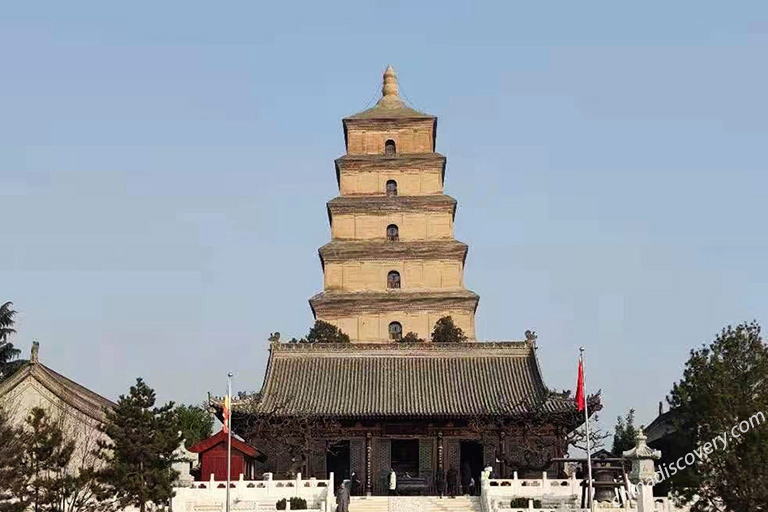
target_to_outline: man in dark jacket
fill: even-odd
[[[351,496],[362,496],[362,484],[359,478],[356,473],[357,472],[352,472],[350,479],[351,481]]]

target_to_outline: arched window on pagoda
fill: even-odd
[[[389,271],[387,278],[387,289],[397,289],[401,288],[401,280],[399,272],[395,271]]]
[[[384,152],[385,156],[395,156],[396,154],[396,146],[394,140],[389,139],[385,143],[385,148]]]
[[[386,195],[390,197],[393,197],[398,195],[398,191],[397,182],[394,180],[388,180],[386,184]]]
[[[389,241],[398,241],[399,239],[399,229],[397,225],[392,224],[387,227],[386,234],[388,242]]]
[[[398,340],[402,339],[402,325],[398,322],[391,322],[389,325],[389,338],[392,340]]]

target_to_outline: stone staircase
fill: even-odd
[[[459,496],[452,498],[445,497],[441,498],[434,496],[425,497],[387,496],[375,496],[371,497],[351,497],[349,512],[481,512],[480,497]]]

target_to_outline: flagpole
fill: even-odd
[[[588,410],[588,395],[586,391],[586,383],[584,357],[584,347],[580,347],[580,360],[582,368],[582,375],[584,394],[584,405],[585,421],[587,457],[588,483],[588,503],[590,512],[594,510],[593,505],[592,474],[592,466],[590,440],[589,415]]]
[[[231,381],[233,374],[229,371],[227,381],[227,400],[229,409],[226,420],[227,442],[227,472],[226,495],[226,512],[230,512],[230,494],[231,472],[231,439],[232,435],[231,430]]]

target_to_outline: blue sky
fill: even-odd
[[[19,310],[17,343],[26,353],[34,338],[41,341],[41,358],[49,366],[107,396],[115,397],[142,375],[165,401],[201,402],[208,391],[223,392],[227,370],[234,371],[236,389],[259,389],[267,355],[267,335],[276,329],[287,337],[303,335],[313,320],[306,299],[323,287],[316,249],[330,238],[324,202],[337,194],[332,160],[344,152],[340,117],[362,110],[380,87],[380,76],[388,63],[397,69],[402,90],[415,107],[439,116],[437,149],[448,157],[446,191],[458,199],[456,237],[470,244],[465,283],[481,295],[476,328],[481,339],[521,339],[526,328],[539,332],[539,353],[547,382],[553,388],[574,388],[578,346],[587,346],[588,387],[603,390],[606,428],[617,414],[635,406],[640,423],[647,423],[681,371],[689,349],[709,340],[726,324],[749,320],[768,321],[767,149],[768,145],[768,5],[764,2],[433,2],[168,2],[7,2],[0,18],[0,216],[0,300],[13,300]]]

